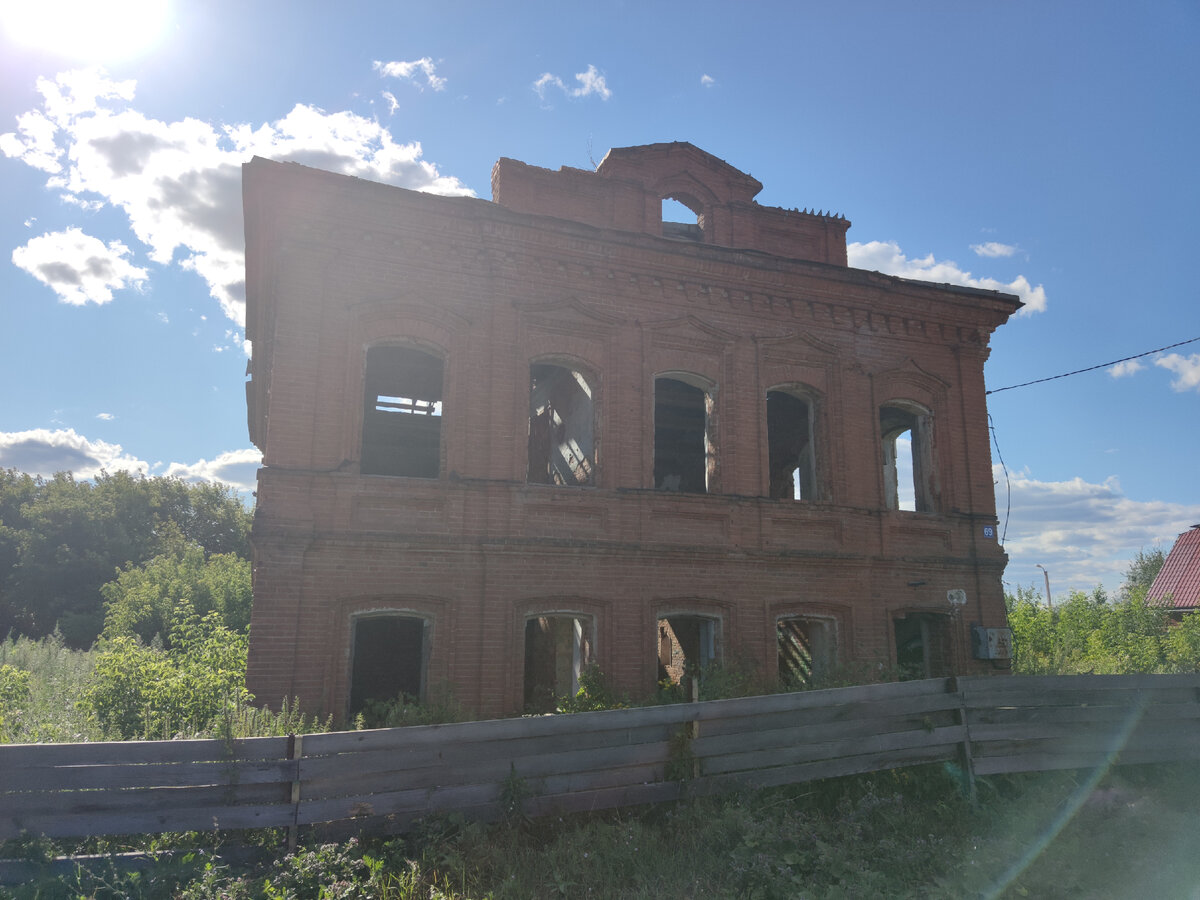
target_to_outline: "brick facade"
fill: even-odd
[[[796,644],[804,670],[915,664],[930,673],[989,671],[992,664],[971,659],[970,625],[1004,625],[1001,573],[1007,558],[984,527],[996,525],[983,376],[990,335],[1020,304],[1012,295],[907,280],[846,267],[845,218],[758,206],[759,182],[687,143],[611,150],[596,171],[544,170],[502,158],[493,171],[494,202],[428,195],[258,158],[243,169],[247,254],[247,337],[254,343],[247,392],[251,438],[264,453],[254,527],[254,596],[248,686],[264,702],[297,695],[306,708],[347,716],[352,698],[398,687],[417,694],[446,684],[460,701],[485,716],[514,712],[570,687],[580,665],[595,661],[618,691],[641,696],[688,665],[735,659],[774,677]],[[663,225],[660,211],[667,196],[695,211],[696,225]],[[913,465],[887,466],[895,432],[911,437]],[[405,658],[390,676],[386,646]]]

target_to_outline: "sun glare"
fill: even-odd
[[[158,37],[166,21],[169,0],[0,0],[0,21],[10,41],[73,59],[94,62],[107,62],[125,59],[148,49]]]

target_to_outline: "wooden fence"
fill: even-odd
[[[0,746],[0,841],[29,831],[53,837],[266,827],[354,829],[396,830],[431,812],[457,812],[484,819],[500,816],[502,800],[522,799],[525,814],[540,815],[672,800],[687,794],[785,784],[932,762],[957,764],[965,775],[1200,759],[1200,675],[1124,676],[988,677],[928,680],[604,712],[277,738]]]

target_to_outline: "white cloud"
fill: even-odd
[[[1023,275],[1007,283],[991,278],[976,278],[952,261],[936,261],[932,254],[923,258],[909,259],[895,241],[874,241],[866,243],[850,243],[847,248],[849,264],[854,267],[881,272],[902,277],[941,283],[947,283],[1017,294],[1026,305],[1019,311],[1022,316],[1045,311],[1047,300],[1043,285],[1033,287]]]
[[[586,71],[575,75],[575,79],[579,82],[579,87],[569,88],[561,78],[548,72],[542,74],[533,84],[533,89],[544,102],[546,90],[551,87],[555,87],[571,98],[579,98],[595,95],[606,101],[611,98],[612,92],[608,87],[604,76],[600,74],[594,65],[589,64]]]
[[[1040,562],[1049,569],[1054,596],[1071,589],[1088,591],[1102,583],[1111,594],[1119,588],[1129,562],[1139,550],[1171,546],[1177,535],[1200,520],[1200,506],[1160,501],[1137,501],[1124,496],[1115,476],[1098,485],[1079,478],[1057,482],[1037,481],[1027,472],[1011,472],[1012,506],[1005,549],[1011,558],[1003,578],[1012,586],[1032,584],[1042,593],[1042,572],[1034,567]],[[1003,469],[998,465],[993,467],[1002,530],[1007,499]]]
[[[0,432],[0,468],[13,468],[29,474],[49,477],[59,472],[70,471],[79,479],[93,478],[103,469],[110,472],[122,470],[144,475],[149,472],[150,466],[144,461],[128,455],[120,445],[97,440],[90,440],[70,429],[49,430],[37,429],[20,432]]]
[[[1131,376],[1145,368],[1136,360],[1127,360],[1117,363],[1108,370],[1110,375],[1115,378]]]
[[[1009,257],[1013,256],[1019,249],[1014,245],[1005,244],[998,242],[990,241],[979,244],[972,244],[971,248],[978,256],[990,258]]]
[[[399,103],[394,95],[391,92],[385,91],[382,94],[383,98],[387,100],[389,105],[389,115],[394,114],[399,107]]]
[[[71,472],[77,480],[93,478],[103,470],[108,472],[125,471],[140,475],[149,475],[152,469],[161,467],[161,463],[150,464],[125,452],[121,445],[87,438],[70,429],[36,429],[22,432],[0,432],[0,468],[13,468],[29,474],[50,477],[59,472]],[[211,461],[202,459],[194,463],[170,463],[163,474],[189,481],[219,481],[232,485],[240,491],[255,490],[257,468],[261,465],[261,454],[255,447],[223,452]],[[113,419],[110,414],[101,414],[96,418]]]
[[[1200,354],[1193,354],[1188,356],[1172,353],[1155,359],[1154,364],[1174,373],[1177,377],[1172,382],[1172,388],[1176,391],[1181,392],[1194,389],[1200,392]]]
[[[113,291],[130,287],[141,287],[149,277],[146,269],[135,266],[125,258],[130,254],[129,248],[119,241],[112,241],[107,244],[77,228],[70,228],[64,231],[46,233],[13,250],[12,262],[54,291],[64,303],[81,306],[91,302],[101,305],[113,300]]]
[[[700,84],[705,87],[710,87],[715,83],[715,79],[707,74],[702,74],[700,81]]]
[[[429,57],[425,57],[418,60],[408,61],[394,61],[390,62],[374,61],[371,67],[383,77],[389,77],[409,80],[421,88],[418,76],[423,75],[429,87],[436,91],[444,90],[447,80],[443,77],[437,76],[433,60]]]
[[[230,484],[241,491],[252,491],[256,489],[256,473],[261,464],[261,453],[255,447],[224,452],[211,461],[202,459],[193,464],[171,463],[167,468],[164,474],[169,477],[178,477],[186,481],[218,481]]]
[[[96,418],[105,421],[112,421],[116,418],[112,413],[102,412],[96,415]]]
[[[420,143],[398,143],[380,123],[346,112],[329,113],[300,103],[279,120],[259,125],[220,125],[189,118],[170,122],[151,118],[130,107],[135,83],[111,81],[98,69],[62,73],[53,80],[38,79],[43,109],[26,115],[40,116],[54,125],[54,148],[46,146],[43,125],[0,136],[0,152],[52,173],[48,186],[76,202],[105,202],[124,211],[134,235],[149,248],[150,259],[165,265],[177,264],[202,276],[227,317],[240,324],[244,321],[244,246],[241,203],[241,164],[256,155],[299,163],[403,187],[453,195],[474,195],[459,179],[442,175],[434,164],[423,160]]]

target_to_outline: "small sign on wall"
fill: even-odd
[[[995,540],[996,536],[996,528],[992,525],[984,525],[982,528],[982,533],[984,538],[990,540]]]

